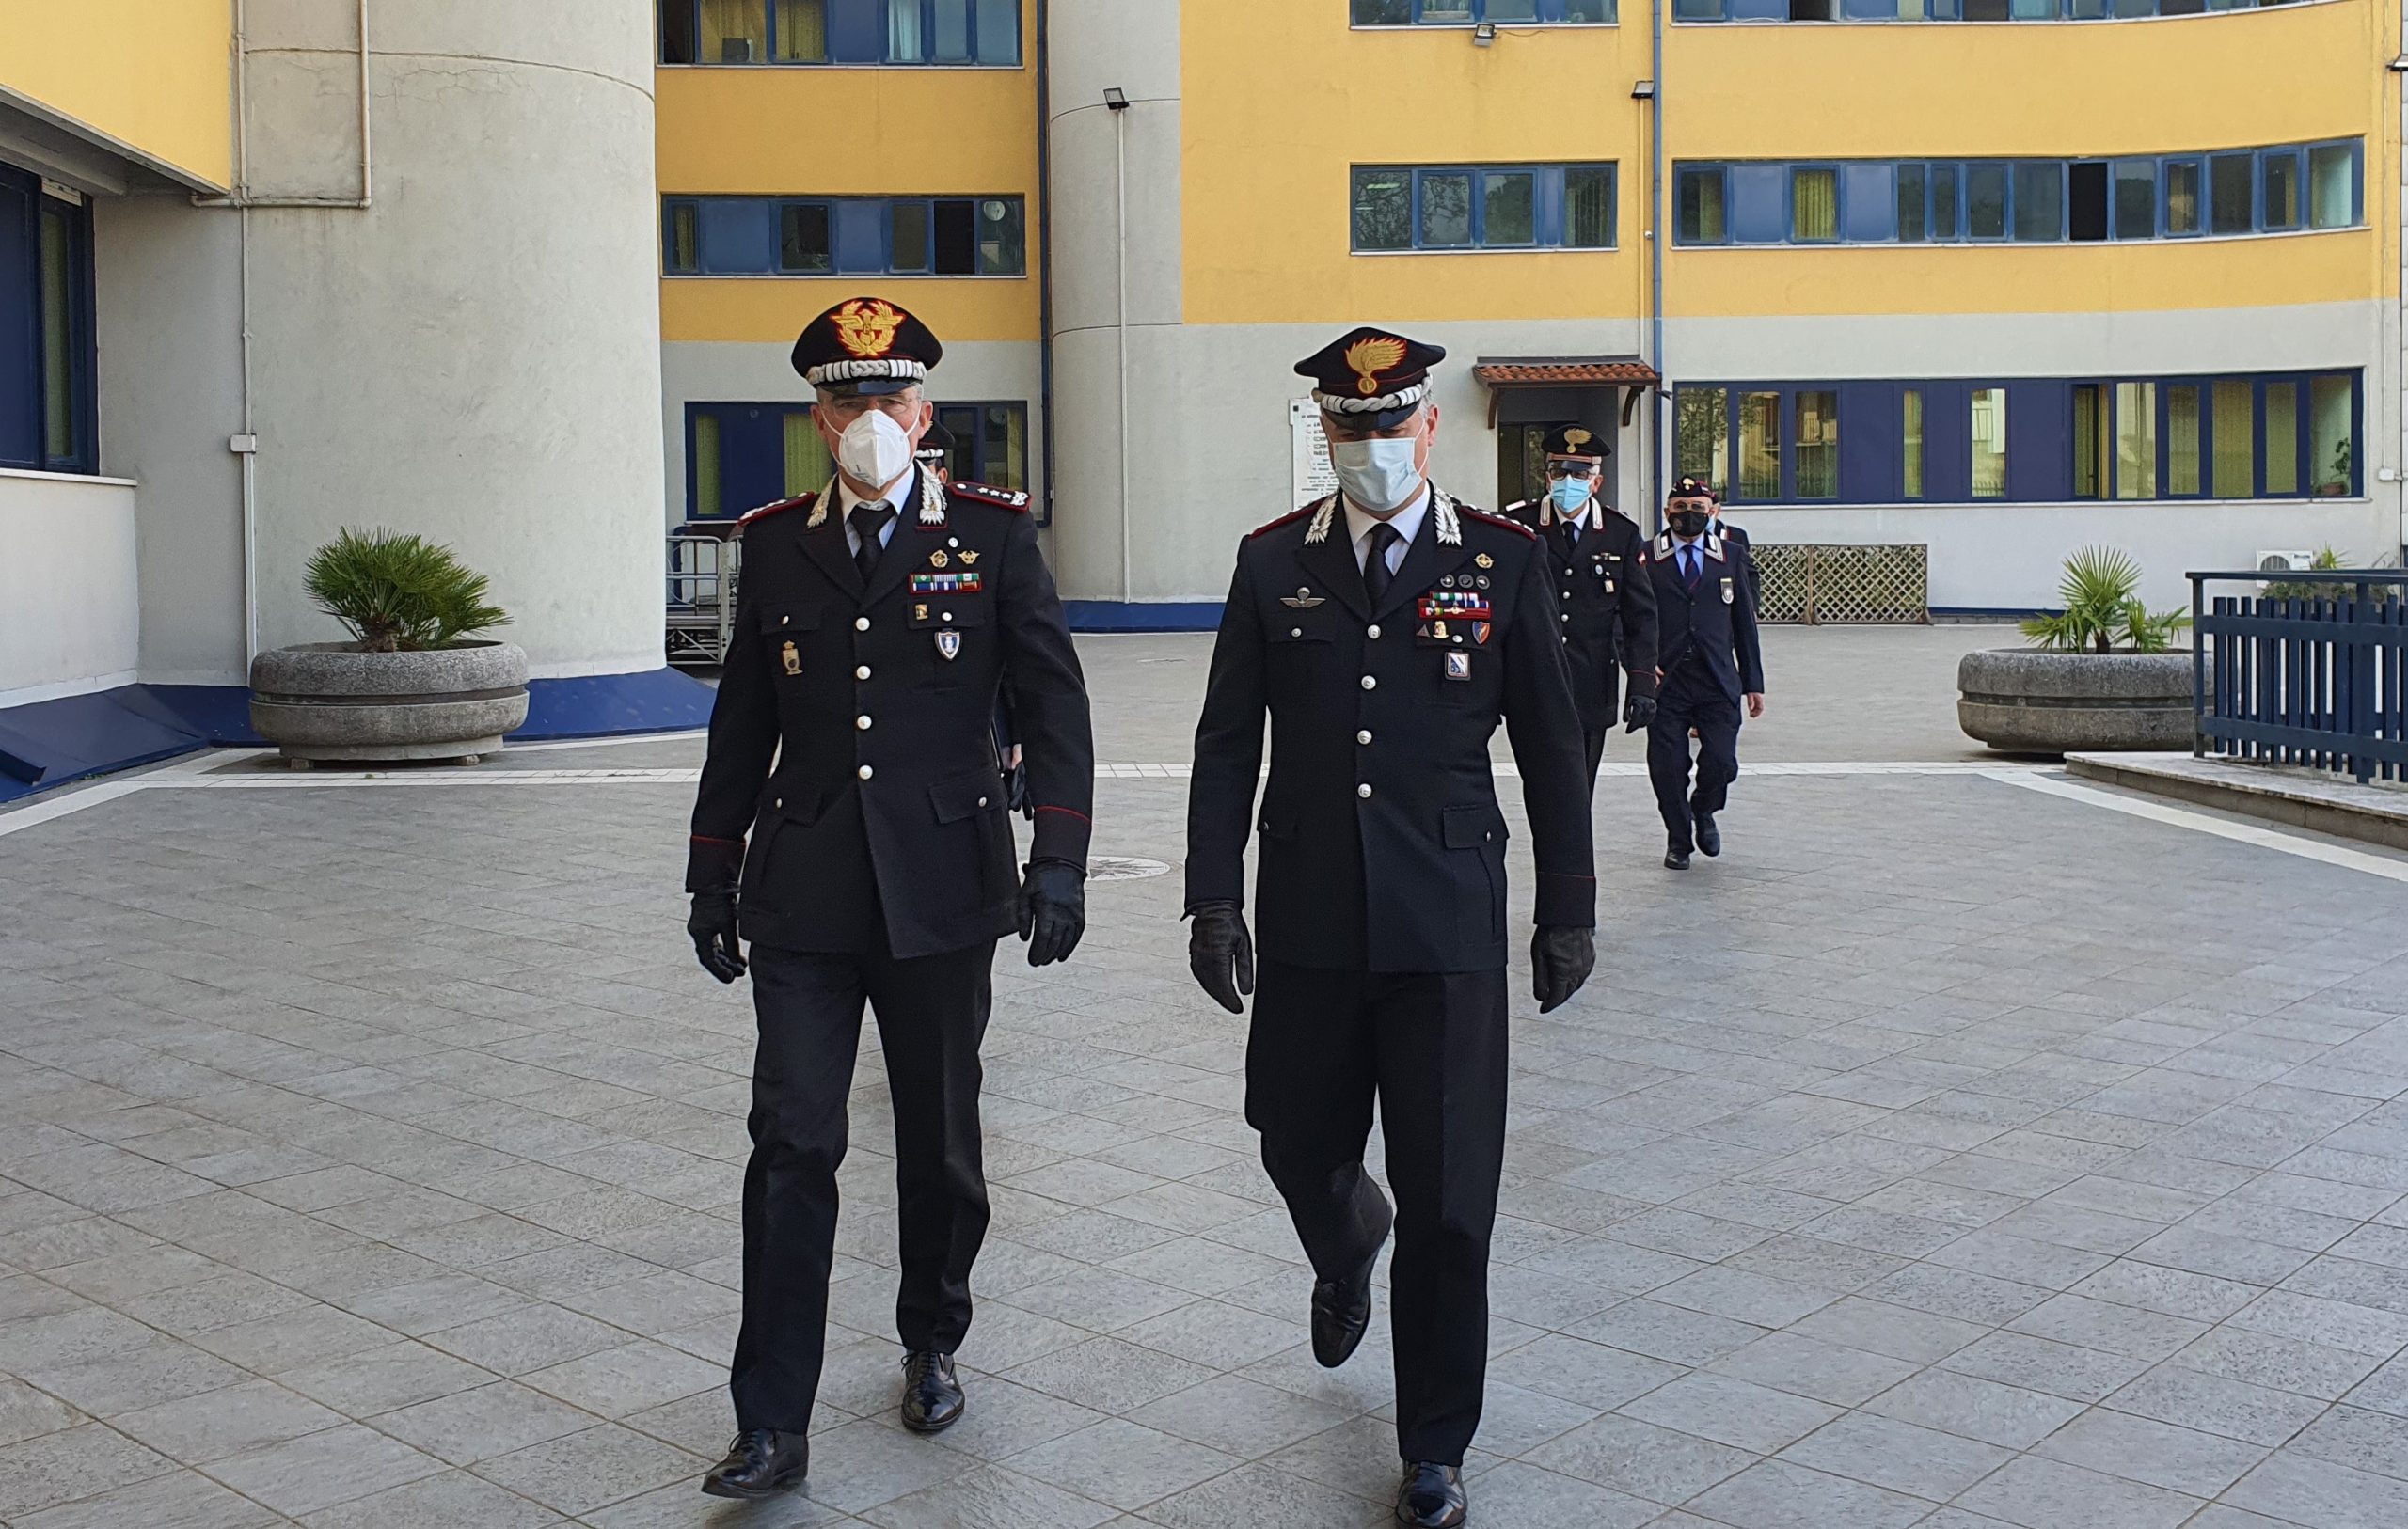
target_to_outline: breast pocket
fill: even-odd
[[[1298,619],[1281,620],[1276,616],[1266,638],[1266,663],[1270,691],[1275,699],[1307,700],[1335,665],[1335,636],[1321,623]]]
[[[765,604],[756,610],[754,622],[758,638],[769,655],[772,673],[784,679],[801,676],[822,621],[818,606],[791,603]]]

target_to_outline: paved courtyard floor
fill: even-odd
[[[1367,1529],[1386,1521],[1394,1471],[1385,1328],[1340,1371],[1311,1363],[1304,1322],[1308,1279],[1240,1117],[1242,1033],[1186,977],[1177,875],[1096,882],[1079,956],[1038,975],[1002,952],[985,1108],[996,1223],[976,1274],[968,1420],[932,1442],[894,1424],[891,1121],[873,1047],[856,1087],[829,1367],[808,1494],[746,1510],[694,1490],[727,1435],[751,1012],[693,967],[676,891],[698,741],[515,751],[485,767],[356,780],[206,758],[0,814],[0,1524],[9,1529],[501,1529],[877,1524],[881,1529]],[[1543,1019],[1515,974],[1513,1115],[1495,1266],[1492,1389],[1471,1471],[1475,1522],[1497,1529],[2397,1529],[2408,1511],[2408,860],[1968,759],[1938,696],[1868,676],[1938,674],[1980,633],[1775,637],[1776,720],[1747,734],[1724,858],[1670,875],[1632,740],[1617,736],[1598,798],[1603,964],[1575,1002]],[[1088,645],[1104,709],[1097,853],[1178,863],[1198,642],[1150,638]]]

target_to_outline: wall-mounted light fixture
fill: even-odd
[[[1123,90],[1117,87],[1107,87],[1103,93],[1104,102],[1108,110],[1117,112],[1128,109],[1130,104]]]
[[[1473,28],[1472,39],[1476,46],[1484,48],[1493,45],[1497,36],[1497,28],[1494,23],[1481,23]]]
[[[1630,98],[1635,101],[1652,101],[1656,95],[1655,82],[1651,79],[1643,79],[1634,83],[1630,92]]]

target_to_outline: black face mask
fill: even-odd
[[[1707,512],[1692,509],[1670,511],[1669,522],[1675,534],[1685,538],[1695,538],[1703,535],[1711,522]]]

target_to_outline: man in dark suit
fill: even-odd
[[[1557,428],[1544,441],[1548,486],[1545,498],[1510,505],[1507,514],[1538,531],[1560,596],[1560,626],[1584,733],[1592,792],[1608,732],[1616,721],[1622,674],[1630,674],[1630,696],[1619,717],[1634,733],[1650,723],[1656,709],[1656,620],[1652,584],[1639,575],[1639,558],[1647,542],[1636,524],[1605,502],[1602,494],[1606,447],[1592,432],[1577,425]]]
[[[1765,714],[1765,684],[1756,617],[1756,590],[1744,545],[1725,541],[1712,530],[1715,496],[1711,486],[1686,476],[1673,484],[1667,504],[1668,529],[1642,554],[1657,605],[1662,680],[1648,746],[1649,772],[1668,832],[1667,868],[1687,870],[1694,850],[1718,857],[1723,844],[1717,819],[1738,771],[1736,749],[1742,707],[1751,718]],[[1699,741],[1692,791],[1689,737],[1693,730]]]
[[[895,1117],[904,1426],[931,1433],[958,1420],[965,1404],[951,1358],[972,1317],[968,1278],[988,1222],[977,1105],[994,941],[1017,926],[1033,966],[1069,957],[1081,935],[1094,769],[1089,711],[1081,670],[1022,494],[943,482],[913,455],[933,417],[921,386],[943,349],[918,319],[882,299],[852,298],[804,329],[792,359],[817,395],[813,418],[839,468],[827,491],[763,507],[743,517],[744,564],[737,623],[714,711],[695,810],[687,889],[694,897],[689,927],[702,965],[722,983],[752,972],[759,1032],[744,1202],[744,1311],[731,1378],[739,1434],[703,1489],[721,1497],[763,1497],[800,1483],[820,1368],[846,1115],[864,1001],[876,1012]],[[1029,859],[1018,875],[992,724],[999,686],[1008,677],[1038,806]]]
[[[1393,1223],[1392,1289],[1402,1521],[1435,1529],[1465,1521],[1461,1465],[1481,1414],[1486,1349],[1486,1273],[1503,1150],[1507,1067],[1505,820],[1496,797],[1487,749],[1501,715],[1519,764],[1537,864],[1534,983],[1544,1012],[1566,1001],[1592,970],[1594,901],[1586,777],[1552,579],[1534,532],[1464,505],[1427,481],[1429,444],[1438,419],[1426,375],[1444,351],[1368,327],[1351,333],[1296,368],[1313,381],[1340,492],[1261,528],[1241,544],[1198,725],[1188,828],[1191,968],[1209,994],[1236,1013],[1258,970],[1242,910],[1248,827],[1259,828],[1259,988],[1248,1042],[1246,1111],[1317,1277],[1310,1304],[1314,1356],[1331,1367],[1348,1359],[1370,1323],[1372,1268]],[[1385,1134],[1394,1212],[1362,1161],[1376,1101]],[[1273,735],[1269,783],[1255,812],[1266,717]]]

